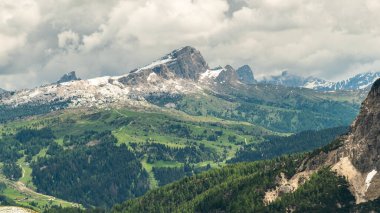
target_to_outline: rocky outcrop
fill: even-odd
[[[380,166],[380,78],[373,85],[366,99],[362,104],[360,112],[356,119],[351,126],[349,133],[339,138],[331,144],[328,150],[321,150],[308,158],[304,160],[303,164],[299,167],[297,174],[286,182],[302,182],[299,178],[307,179],[315,172],[324,167],[329,167],[339,175],[346,177],[349,184],[349,189],[355,197],[357,203],[360,203],[376,199],[380,197]],[[264,202],[272,201],[281,195],[278,192],[282,185],[280,184],[278,187],[267,192],[266,196],[272,198]],[[295,186],[292,191],[297,190]]]
[[[352,125],[351,130],[347,138],[344,142],[343,146],[336,151],[336,156],[338,156],[338,162],[332,165],[341,164],[343,160],[349,161],[356,173],[355,178],[349,178],[349,173],[345,174],[344,169],[338,169],[337,172],[348,177],[352,188],[358,202],[363,202],[367,200],[373,200],[380,197],[380,175],[378,172],[380,168],[380,78],[373,85],[366,99],[362,104],[360,113]],[[335,162],[327,162],[328,164]]]
[[[76,72],[75,71],[71,71],[73,72],[70,72],[62,76],[59,81],[56,82],[57,84],[62,83],[74,81],[81,80],[81,79],[76,76]]]
[[[373,85],[366,99],[363,103],[361,107],[361,111],[359,115],[353,124],[349,139],[346,141],[345,148],[345,152],[349,154],[349,156],[352,161],[353,165],[357,168],[362,172],[369,172],[373,170],[379,171],[380,167],[380,162],[379,158],[380,154],[380,79],[378,79]]]
[[[192,47],[187,46],[181,49],[172,52],[171,54],[174,58],[178,59],[175,62],[168,65],[169,70],[172,70],[175,74],[177,76],[181,78],[195,80],[193,81],[197,81],[202,73],[203,73],[208,69],[208,65],[199,51]]]
[[[243,83],[248,84],[253,84],[257,83],[257,82],[254,77],[252,69],[248,65],[244,65],[236,70],[236,72],[238,76],[238,80]]]
[[[218,83],[225,84],[223,83],[234,84],[238,82],[238,76],[236,71],[232,66],[228,65],[224,67],[224,68],[216,78],[215,81]]]
[[[166,80],[176,78],[194,81],[194,82],[198,81],[202,73],[205,73],[208,69],[208,65],[199,51],[192,47],[187,46],[183,48],[176,50],[147,66],[131,71],[131,73],[119,79],[120,82],[127,85],[136,85],[136,84],[149,82],[149,76],[153,73],[163,80]]]

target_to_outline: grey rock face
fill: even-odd
[[[252,70],[249,65],[245,65],[237,69],[237,73],[239,81],[246,84],[254,84],[258,82],[254,79],[254,76]]]
[[[192,47],[187,46],[181,49],[173,51],[171,54],[173,58],[178,59],[175,62],[168,64],[168,69],[173,71],[174,74],[180,78],[189,79],[196,81],[199,79],[200,74],[204,73],[208,68],[208,65],[199,51]]]
[[[350,157],[355,167],[362,172],[369,172],[375,168],[378,172],[380,169],[380,79],[378,79],[373,85],[370,91],[366,100],[362,104],[360,113],[354,123],[353,122],[351,133],[353,137],[346,146],[348,150],[352,150],[353,152]]]
[[[362,104],[360,112],[356,119],[351,126],[351,129],[347,135],[342,136],[338,139],[342,144],[326,153],[322,152],[315,156],[306,160],[304,164],[299,169],[299,171],[309,170],[316,170],[324,166],[328,166],[334,168],[341,175],[346,176],[350,186],[350,190],[355,196],[358,203],[376,199],[380,197],[380,174],[378,173],[380,169],[380,79],[377,79],[373,85],[366,99]]]
[[[79,80],[81,79],[77,77],[75,71],[73,71],[71,72],[66,74],[61,77],[59,81],[55,82],[58,83],[63,83],[73,81]]]
[[[133,71],[128,75],[118,80],[122,83],[129,85],[135,85],[139,83],[145,83],[148,77],[152,72],[164,79],[176,78],[187,79],[193,81],[198,81],[201,74],[207,71],[208,65],[199,51],[192,47],[187,46],[183,48],[176,50],[165,56],[148,66]]]
[[[237,82],[238,82],[238,75],[236,71],[232,66],[228,65],[224,67],[224,69],[215,80],[219,83],[224,83],[233,84]]]

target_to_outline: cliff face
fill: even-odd
[[[362,104],[360,112],[355,121],[354,121],[348,134],[340,137],[331,145],[328,151],[321,151],[305,160],[298,170],[297,174],[288,180],[285,180],[278,184],[277,188],[267,192],[266,197],[264,201],[268,203],[274,200],[290,187],[290,191],[294,191],[310,177],[316,171],[323,167],[329,167],[338,174],[347,178],[350,185],[350,190],[355,197],[357,203],[365,202],[370,200],[374,200],[380,197],[380,173],[378,172],[380,168],[380,78],[373,85],[366,99]]]
[[[257,83],[257,82],[254,77],[252,70],[249,65],[244,65],[236,70],[237,76],[238,74],[239,81],[240,81],[246,84],[253,84]]]
[[[380,85],[380,78],[373,85],[366,99],[362,104],[360,112],[358,116],[352,125],[349,133],[342,146],[336,152],[338,162],[327,162],[328,164],[332,163],[333,167],[338,173],[347,177],[351,185],[351,190],[356,197],[358,202],[364,202],[368,200],[372,200],[380,197],[380,175],[378,172],[380,168]]]
[[[353,124],[352,129],[349,135],[350,137],[345,144],[346,151],[350,154],[350,158],[354,166],[361,172],[370,172],[374,170],[378,171],[380,168],[380,163],[379,159],[380,153],[380,88],[380,78],[374,84],[371,89],[366,100],[362,103],[361,111],[359,115]]]

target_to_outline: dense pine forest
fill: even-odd
[[[289,136],[285,137],[281,137],[275,136],[267,137],[265,141],[258,143],[245,145],[238,151],[236,155],[233,159],[229,160],[230,163],[239,162],[255,161],[256,160],[270,159],[281,155],[295,153],[311,151],[318,148],[322,147],[326,145],[335,139],[339,135],[347,133],[349,127],[335,127],[337,128],[323,129],[325,130],[315,131],[311,130],[302,132]]]
[[[36,162],[32,163],[32,170],[33,182],[40,192],[80,203],[86,206],[95,206],[108,207],[115,203],[121,202],[124,200],[139,196],[145,193],[149,188],[148,175],[132,152],[124,145],[118,147],[108,141],[93,147],[83,147],[73,150],[68,150],[62,151],[53,156],[47,156],[43,158],[39,158]]]

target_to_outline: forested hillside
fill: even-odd
[[[229,212],[285,212],[290,209],[295,212],[348,212],[351,210],[363,208],[375,210],[378,204],[377,201],[364,207],[355,205],[354,198],[348,189],[348,185],[345,179],[337,175],[326,168],[313,175],[311,179],[293,193],[286,195],[270,205],[266,205],[263,201],[265,192],[269,189],[274,187],[278,175],[282,172],[288,177],[293,175],[297,166],[305,156],[299,155],[298,156],[286,157],[270,160],[251,163],[240,163],[187,178],[159,189],[149,192],[144,196],[115,206],[111,212]]]
[[[251,144],[244,145],[236,154],[236,156],[232,159],[228,161],[231,163],[242,162],[269,159],[286,154],[311,151],[318,148],[322,147],[326,145],[332,141],[337,137],[348,132],[348,127],[338,127],[316,131],[311,130],[302,132],[289,136],[284,137],[274,136],[269,136],[262,142]]]
[[[150,112],[139,112],[123,110],[98,110],[90,111],[72,110],[39,117],[33,119],[10,122],[0,127],[1,138],[0,143],[0,160],[2,164],[2,174],[8,179],[15,182],[20,181],[27,186],[39,192],[81,204],[87,207],[92,206],[109,208],[114,204],[143,195],[149,190],[169,184],[174,181],[225,165],[226,161],[253,160],[276,157],[284,154],[296,152],[303,152],[327,143],[332,138],[342,133],[345,128],[338,128],[322,131],[310,131],[290,136],[272,131],[246,122],[229,121],[212,117],[200,116],[190,116],[182,113]],[[33,204],[36,209],[44,206],[25,200],[19,203],[27,206]],[[295,147],[284,152],[284,146]],[[260,155],[254,150],[261,150]]]

